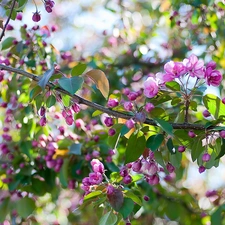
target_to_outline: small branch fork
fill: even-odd
[[[3,28],[2,32],[0,36],[0,43],[1,41],[4,36],[6,28],[11,18],[13,10],[15,6],[16,0],[13,0],[10,11],[9,15],[5,24]]]
[[[117,118],[130,119],[134,116],[130,115],[129,115],[125,113],[113,110],[93,102],[87,100],[75,94],[73,95],[61,88],[56,86],[50,82],[48,82],[46,86],[50,88],[54,88],[57,92],[67,95],[73,98],[77,103],[82,104],[83,104],[92,108],[108,114]],[[0,70],[4,70],[10,72],[11,72],[22,75],[31,79],[34,81],[38,82],[41,78],[41,77],[35,75],[27,72],[23,70],[14,68],[0,64]],[[174,129],[184,129],[191,130],[189,129],[196,130],[206,130],[205,126],[200,124],[182,123],[170,123]],[[144,122],[144,124],[153,125],[153,126],[157,126],[156,122],[154,120],[147,118]],[[209,127],[206,129],[211,129],[216,127]]]

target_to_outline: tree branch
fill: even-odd
[[[50,88],[54,88],[57,92],[67,95],[73,98],[77,103],[86,105],[94,109],[108,114],[117,118],[129,119],[133,118],[133,116],[125,113],[113,110],[93,102],[87,100],[75,94],[73,95],[71,94],[67,91],[61,88],[56,86],[50,82],[48,82],[46,86]],[[196,130],[208,130],[216,127],[211,127],[205,128],[205,126],[200,124],[182,123],[170,123],[174,129],[184,129],[191,130],[189,129]],[[0,64],[0,68],[1,70],[5,70],[9,72],[11,72],[22,75],[31,79],[37,82],[42,78],[40,77],[35,75],[27,72],[23,70],[14,68]],[[144,123],[150,125],[157,126],[156,122],[154,120],[147,118]]]
[[[2,31],[0,38],[0,43],[1,41],[4,36],[6,28],[11,18],[13,10],[15,6],[16,0],[13,0],[13,1],[9,15],[5,24]]]

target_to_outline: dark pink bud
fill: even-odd
[[[72,125],[74,122],[73,116],[72,115],[68,115],[65,119],[65,120],[68,125]]]
[[[203,113],[204,118],[205,117],[209,117],[211,115],[209,111],[208,110],[204,110]]]
[[[47,120],[45,116],[43,116],[40,120],[39,124],[41,125],[39,126],[45,126],[47,122]]]
[[[95,158],[99,157],[100,153],[101,152],[95,150],[92,152],[92,156]]]
[[[97,142],[99,141],[100,137],[97,135],[96,134],[93,138],[94,141]]]
[[[46,161],[46,166],[49,168],[54,168],[56,165],[56,160],[52,160],[50,161]]]
[[[173,173],[175,170],[175,168],[172,164],[168,162],[166,166],[167,169],[169,173]]]
[[[92,158],[90,154],[88,153],[85,157],[86,162],[87,161],[90,161]]]
[[[146,103],[145,107],[144,108],[146,111],[147,112],[149,113],[155,108],[153,104],[151,103]]]
[[[110,148],[108,153],[110,156],[115,155],[115,150],[111,149]]]
[[[34,22],[38,22],[42,19],[41,18],[40,12],[37,11],[33,14],[32,19]]]
[[[183,152],[187,149],[186,148],[185,146],[179,146],[178,149],[178,151],[182,153]]]
[[[118,106],[119,103],[117,99],[109,99],[107,105],[109,108],[113,108],[117,106]]]
[[[114,192],[114,187],[113,186],[109,184],[107,187],[107,195],[112,195]]]
[[[202,161],[204,162],[208,162],[209,161],[211,157],[208,153],[204,153],[202,157]]]
[[[12,25],[8,24],[6,27],[6,31],[7,29],[9,31],[14,29]]]
[[[133,163],[132,166],[132,170],[135,172],[139,172],[141,168],[142,164],[141,165],[141,161],[137,161]]]
[[[4,127],[3,130],[4,132],[8,132],[9,131],[9,127]]]
[[[191,130],[188,132],[188,136],[192,138],[193,138],[197,135]]]
[[[17,13],[16,19],[21,21],[23,16],[22,17],[22,13]]]
[[[127,127],[128,128],[130,129],[134,128],[135,125],[135,121],[132,119],[128,119],[130,120],[127,120],[125,124]]]
[[[131,102],[125,102],[123,106],[124,106],[124,109],[128,111],[132,111],[133,107],[133,103]]]
[[[135,99],[139,96],[138,95],[136,92],[130,92],[128,96],[128,99],[131,101],[137,100]]]
[[[120,175],[123,177],[127,176],[128,174],[128,172],[126,168],[124,166],[120,171]]]
[[[200,166],[199,169],[199,173],[203,173],[204,172],[206,168],[204,166]]]
[[[132,177],[129,175],[128,175],[124,177],[123,180],[124,184],[130,184],[132,181]]]
[[[71,107],[74,112],[77,113],[80,111],[80,108],[79,104],[75,103],[71,106]]]
[[[110,136],[114,136],[116,132],[116,130],[112,128],[111,127],[108,131],[108,135]]]
[[[145,201],[149,201],[150,198],[149,197],[145,195],[144,197],[143,197]]]
[[[43,105],[40,109],[40,113],[39,111],[40,116],[44,116],[46,112],[46,110],[44,106]]]
[[[159,184],[159,179],[158,175],[153,175],[151,176],[150,176],[146,178],[147,182],[151,185],[155,185]]]
[[[221,138],[225,138],[225,130],[221,130],[219,133],[219,134]]]
[[[105,125],[108,127],[112,126],[114,123],[113,124],[113,119],[110,117],[106,117],[104,121]]]
[[[216,190],[211,190],[213,191],[208,190],[205,195],[207,197],[217,196],[218,194]]]
[[[225,104],[225,98],[223,98],[222,101],[223,104]]]

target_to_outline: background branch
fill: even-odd
[[[13,10],[15,6],[16,0],[13,0],[9,15],[5,24],[3,28],[2,32],[0,36],[0,43],[1,41],[4,36],[6,28],[11,18]]]
[[[65,94],[73,98],[77,103],[86,105],[94,109],[108,114],[117,118],[130,119],[134,117],[135,116],[131,115],[121,112],[114,110],[108,108],[93,102],[87,100],[75,94],[73,95],[71,94],[67,91],[61,88],[56,86],[50,82],[48,82],[46,86],[50,88],[55,88],[53,89],[60,93]],[[215,128],[216,127],[211,127],[205,128],[205,126],[200,124],[182,123],[170,123],[174,129],[184,129],[191,130],[189,129],[196,130],[203,130]],[[14,68],[0,64],[0,70],[4,70],[25,76],[37,82],[42,78],[40,77],[35,75],[27,72],[23,70]],[[157,126],[156,122],[154,120],[147,118],[144,123],[150,125]]]

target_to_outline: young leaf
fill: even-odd
[[[172,81],[170,82],[166,82],[166,87],[174,91],[180,91],[180,86],[176,81]]]
[[[79,64],[73,67],[71,73],[72,76],[76,76],[80,75],[86,70],[87,66],[86,64],[80,63]]]
[[[159,127],[163,129],[166,133],[172,136],[173,136],[173,128],[171,124],[163,120],[158,118],[154,118],[154,120]]]
[[[111,211],[102,216],[99,222],[99,225],[112,225],[116,224],[117,220],[117,216]]]
[[[5,39],[1,44],[1,50],[5,50],[9,48],[13,45],[13,40],[15,40],[15,38],[13,37],[9,37]]]
[[[54,73],[55,70],[54,67],[52,68],[51,69],[46,71],[43,75],[41,79],[39,80],[38,85],[43,89],[45,89],[45,87],[51,77]]]
[[[222,102],[221,99],[216,96],[212,94],[208,94],[203,97],[203,101],[205,106],[208,110],[215,118],[216,119],[217,119],[221,116],[225,115],[225,106]]]
[[[74,94],[82,87],[83,82],[83,78],[81,77],[76,77],[68,78],[64,77],[60,79],[59,78],[58,82],[61,87],[65,90],[69,92],[69,93],[73,95]]]
[[[49,108],[54,105],[55,105],[56,101],[56,99],[54,95],[50,95],[47,100],[46,103],[47,108]]]
[[[137,133],[139,134],[132,134],[129,139],[128,142],[126,149],[125,158],[125,163],[133,162],[139,158],[144,151],[145,150],[146,142],[145,136],[144,136],[142,132]]]
[[[92,79],[96,85],[96,86],[100,91],[105,98],[107,99],[107,98],[109,94],[109,82],[105,74],[105,73],[100,70],[95,69],[93,70],[92,70],[86,73],[86,75]]]
[[[88,194],[84,197],[84,201],[94,198],[102,194],[102,191],[98,190],[99,191],[94,191]]]
[[[164,139],[164,135],[162,134],[156,134],[158,135],[153,135],[148,138],[146,143],[146,147],[151,149],[151,151],[155,151],[159,148],[162,143]]]

